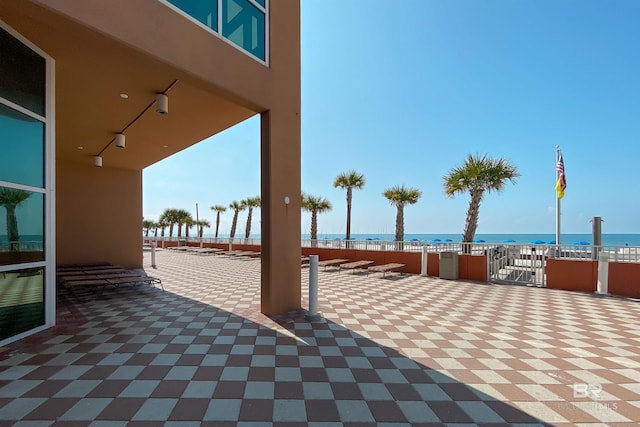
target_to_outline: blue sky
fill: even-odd
[[[319,234],[345,233],[346,204],[344,191],[332,187],[334,177],[353,168],[366,176],[366,186],[353,194],[352,233],[394,233],[395,210],[381,194],[387,188],[401,183],[424,192],[418,203],[405,209],[406,233],[462,233],[469,195],[449,199],[443,194],[442,179],[449,169],[461,163],[469,152],[508,158],[523,175],[501,193],[487,194],[481,206],[478,233],[555,233],[555,145],[562,147],[568,184],[562,204],[562,233],[590,233],[592,216],[602,216],[604,233],[640,233],[637,174],[640,157],[640,25],[640,2],[631,0],[399,0],[395,2],[368,0],[302,0],[302,187],[304,192],[329,199],[334,210],[319,216]],[[259,118],[255,117],[144,170],[144,218],[155,219],[167,207],[188,209],[195,216],[195,203],[199,204],[199,216],[215,223],[210,206],[260,195]],[[232,214],[228,212],[222,216],[221,233],[229,232]],[[308,233],[310,217],[303,213],[302,231]],[[259,233],[259,209],[252,227]],[[245,213],[240,213],[240,229],[244,231]]]

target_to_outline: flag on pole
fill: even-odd
[[[564,167],[563,158],[561,153],[559,153],[559,157],[556,165],[557,177],[557,181],[555,187],[557,194],[557,198],[561,200],[564,196],[564,194],[566,187],[566,180]]]

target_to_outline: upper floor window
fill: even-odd
[[[223,37],[258,59],[266,62],[267,52],[267,39],[266,24],[267,0],[166,0],[170,3],[203,25],[218,33]]]

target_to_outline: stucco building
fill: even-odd
[[[300,308],[300,0],[0,0],[0,345],[55,324],[55,265],[106,261],[132,268],[142,267],[142,172],[143,168],[259,113],[261,118],[260,144],[261,165],[262,311],[270,315]]]

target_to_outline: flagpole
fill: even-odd
[[[557,191],[556,194],[556,244],[559,245],[561,244],[561,200],[558,196]],[[556,166],[560,160],[560,146],[556,144]],[[556,167],[556,183],[560,177],[560,173]]]

